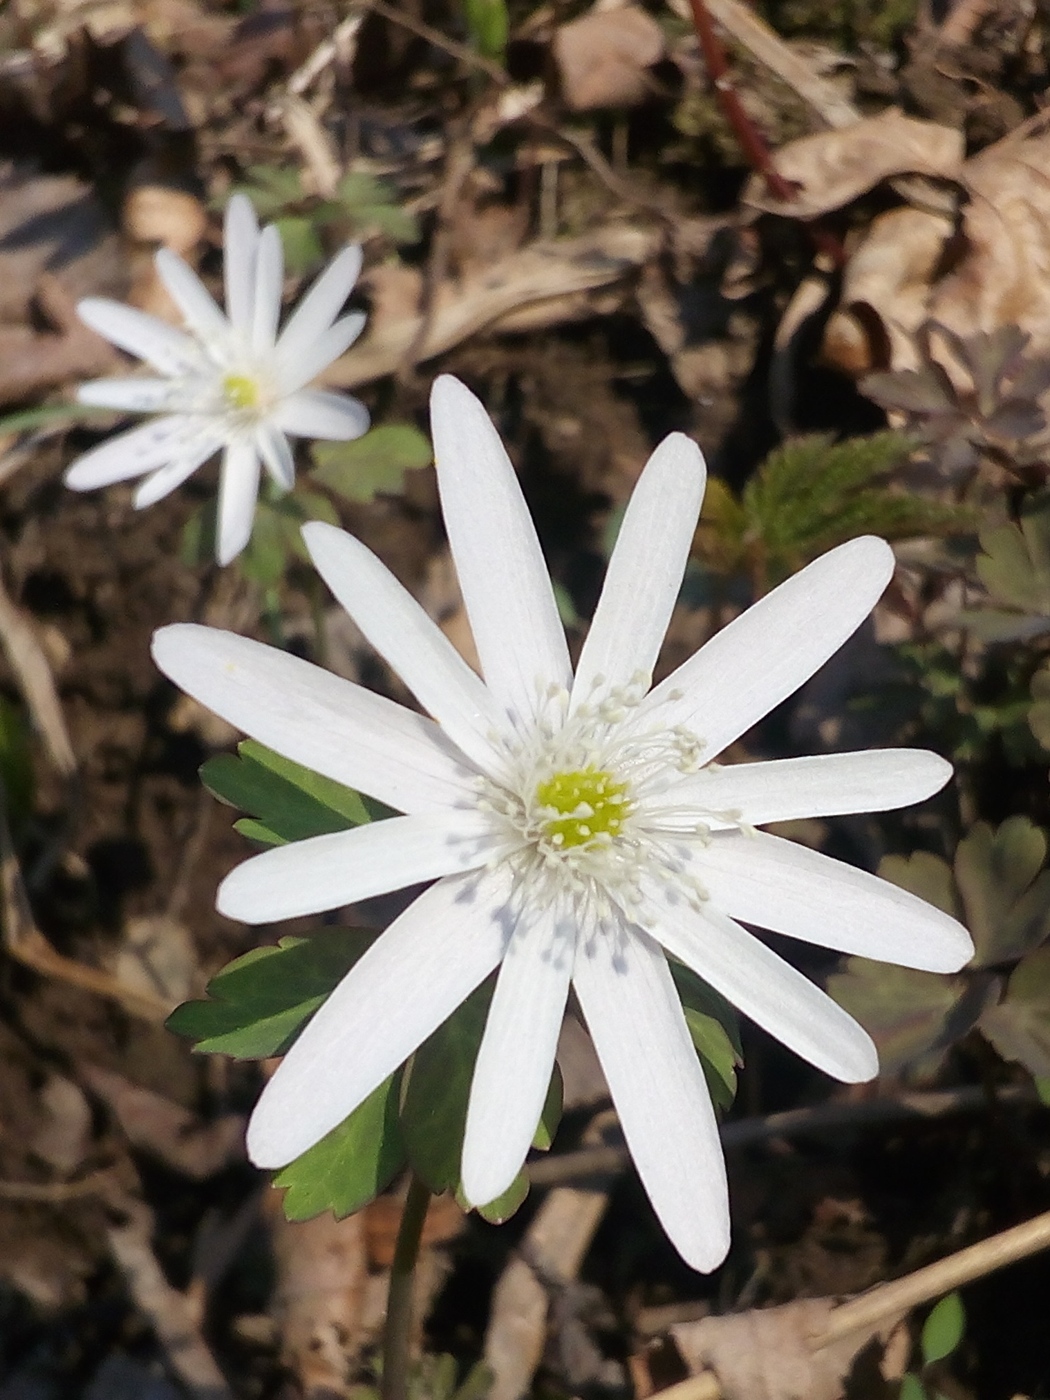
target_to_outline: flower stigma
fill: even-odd
[[[617,781],[611,772],[589,767],[574,771],[556,773],[538,785],[535,796],[537,804],[546,812],[545,833],[552,845],[559,848],[572,848],[593,842],[604,845],[620,834],[629,805],[626,793],[626,784]]]
[[[223,377],[222,388],[226,401],[230,408],[242,412],[256,410],[261,406],[261,396],[259,384],[254,378],[246,374],[230,372]]]

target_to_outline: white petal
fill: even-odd
[[[958,921],[912,894],[877,877],[789,841],[762,832],[750,835],[723,831],[697,853],[692,866],[715,906],[746,922],[839,951],[933,972],[955,972],[973,956],[973,946],[968,933]]]
[[[352,312],[321,333],[301,350],[293,362],[284,355],[279,356],[277,360],[282,392],[286,395],[292,395],[309,383],[349,348],[360,335],[366,320],[364,313]]]
[[[343,249],[320,275],[301,300],[282,331],[277,343],[277,354],[282,362],[292,365],[333,322],[344,304],[358,277],[362,263],[362,249],[358,246],[348,246]]]
[[[521,1168],[534,1137],[549,1085],[571,977],[576,933],[575,923],[559,928],[554,912],[546,909],[530,922],[520,921],[504,956],[472,1079],[463,1148],[462,1169],[463,1190],[468,1201],[479,1206],[497,1199],[509,1188]]]
[[[516,475],[496,430],[479,400],[454,378],[444,375],[435,382],[431,398],[431,418],[439,488],[447,533],[485,680],[500,705],[523,717],[535,717],[550,685],[569,687],[571,674],[568,652],[546,566]]]
[[[676,784],[668,798],[678,804],[694,806],[713,813],[725,813],[751,826],[804,818],[887,811],[922,801],[942,788],[952,775],[952,765],[929,750],[885,749],[708,767]]]
[[[151,365],[163,374],[182,375],[206,369],[206,361],[200,345],[185,332],[131,306],[101,298],[86,298],[77,303],[77,313],[84,323],[117,346]]]
[[[216,551],[217,562],[224,567],[243,550],[251,536],[259,485],[260,461],[254,442],[247,440],[237,440],[226,445],[220,478]]]
[[[379,938],[330,995],[286,1055],[262,1093],[248,1127],[247,1142],[250,1157],[259,1167],[283,1167],[339,1124],[413,1052],[491,972],[503,954],[508,936],[506,906],[507,880],[465,875],[446,878],[420,896]]]
[[[105,441],[76,460],[67,470],[64,477],[66,485],[75,490],[89,490],[146,474],[193,450],[194,445],[203,438],[200,421],[181,415],[174,415],[155,419]]]
[[[645,916],[651,932],[667,950],[733,1003],[739,1010],[816,1067],[845,1082],[866,1082],[878,1073],[877,1051],[866,1031],[827,994],[726,915],[712,901],[696,911],[674,887],[650,881],[647,892],[651,902]]]
[[[456,761],[456,752],[432,721],[288,653],[221,630],[187,623],[160,628],[153,639],[153,656],[160,670],[192,696],[253,738],[301,764],[405,812],[429,812],[477,800],[473,774]]]
[[[253,315],[253,305],[255,282],[255,269],[259,231],[255,212],[250,200],[244,194],[234,194],[228,202],[225,213],[224,244],[224,271],[226,312],[232,326],[246,336],[250,331]]]
[[[255,287],[251,336],[252,347],[258,352],[269,350],[274,346],[280,314],[283,291],[283,250],[279,231],[270,224],[260,234],[257,246]]]
[[[78,387],[76,395],[78,402],[121,411],[136,412],[156,412],[175,407],[177,389],[170,379],[140,378],[121,378],[101,379],[83,383]]]
[[[629,502],[609,565],[603,589],[578,665],[572,693],[573,708],[585,701],[596,687],[625,687],[641,671],[648,686],[680,587],[696,525],[706,481],[706,468],[700,451],[690,438],[676,432],[663,441],[647,463]]]
[[[279,402],[271,415],[271,421],[285,432],[295,436],[327,440],[346,441],[362,436],[368,429],[370,421],[367,409],[355,398],[324,390],[301,389]]]
[[[263,422],[257,426],[255,433],[255,446],[273,481],[286,492],[294,488],[295,476],[295,468],[293,454],[289,443],[283,432],[270,422]]]
[[[178,487],[211,456],[222,446],[222,437],[217,434],[200,442],[193,452],[189,452],[151,473],[136,491],[133,502],[135,509],[143,509],[165,497]]]
[[[312,522],[303,527],[303,536],[315,565],[330,589],[369,641],[440,724],[451,740],[483,770],[491,768],[494,754],[489,735],[503,726],[487,689],[432,620],[371,551],[356,538],[326,523]]]
[[[444,813],[394,817],[352,829],[305,839],[271,849],[239,865],[220,885],[216,908],[227,917],[249,923],[266,923],[337,909],[371,897],[484,865],[491,847],[491,822],[481,813],[451,809]]]
[[[705,742],[703,757],[708,762],[811,677],[861,624],[887,585],[895,565],[892,551],[885,542],[870,535],[848,542],[820,557],[736,618],[654,690],[639,709],[637,724],[651,723],[657,708],[661,727],[685,726]]]
[[[641,930],[631,929],[614,945],[603,933],[578,949],[573,983],[613,1098],[631,1155],[658,1218],[672,1243],[690,1266],[703,1272],[715,1269],[726,1256],[730,1240],[727,1183],[717,1127],[703,1073],[685,1022],[678,995],[662,952]]]
[[[179,309],[188,329],[205,341],[226,341],[230,333],[230,326],[222,312],[192,268],[168,248],[160,248],[155,255],[155,265],[162,282]]]

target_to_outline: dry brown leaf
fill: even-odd
[[[823,346],[824,359],[850,373],[862,374],[873,368],[910,369],[922,362],[914,333],[930,318],[965,336],[1015,325],[1031,337],[1031,354],[1050,351],[1050,133],[1022,138],[1007,138],[965,163],[958,178],[970,196],[961,213],[961,256],[956,255],[954,222],[944,216],[919,209],[896,209],[877,218],[847,264],[839,307],[829,320]],[[938,349],[948,372],[960,383],[960,369],[943,346]],[[938,276],[950,250],[953,254],[951,271]]]
[[[640,7],[626,5],[614,10],[594,10],[578,19],[559,26],[553,38],[552,51],[559,72],[563,95],[568,106],[575,111],[634,105],[643,101],[652,87],[646,69],[663,58],[665,51],[663,32],[656,20]]]
[[[131,1144],[161,1160],[173,1169],[194,1180],[204,1180],[244,1157],[244,1117],[237,1114],[226,1114],[207,1124],[188,1109],[111,1071],[95,1065],[81,1066],[80,1076],[91,1091],[108,1106]]]
[[[885,1322],[877,1329],[860,1330],[828,1346],[819,1346],[834,1308],[833,1299],[818,1298],[798,1301],[783,1306],[677,1324],[669,1330],[692,1375],[714,1372],[725,1400],[841,1400],[844,1382],[857,1356],[876,1338],[885,1343],[897,1324],[898,1318]]]
[[[898,108],[890,108],[874,117],[862,119],[848,127],[808,136],[787,144],[774,155],[775,167],[796,188],[797,194],[793,200],[780,200],[771,195],[763,177],[756,174],[750,178],[742,196],[744,203],[757,210],[807,220],[843,206],[884,180],[900,175],[919,175],[949,180],[959,179],[964,155],[964,135],[955,129],[905,116]]]
[[[279,1192],[269,1192],[264,1199],[271,1226],[277,1281],[272,1311],[281,1334],[281,1359],[296,1378],[305,1397],[343,1394],[355,1360],[368,1337],[362,1325],[368,1278],[363,1216],[359,1213],[338,1221],[329,1213],[295,1224],[284,1219]]]

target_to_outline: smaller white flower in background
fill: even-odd
[[[272,225],[260,230],[250,200],[235,194],[227,205],[224,238],[225,315],[190,266],[168,249],[156,254],[157,272],[184,319],[184,330],[125,304],[101,298],[82,299],[77,312],[88,326],[153,369],[160,377],[105,378],[81,385],[78,401],[115,410],[159,415],[83,454],[66,472],[65,483],[78,491],[145,476],[133,500],[137,509],[153,503],[170,493],[219,450],[223,451],[216,537],[218,563],[227,564],[249,543],[262,465],[280,490],[294,485],[294,462],[289,436],[345,441],[363,435],[370,425],[367,410],[353,397],[305,387],[360,336],[365,317],[357,311],[336,319],[361,270],[361,248],[345,247],[312,286],[278,336],[283,286],[283,255],[279,232]]]
[[[883,540],[861,537],[829,552],[743,613],[654,689],[650,681],[686,564],[705,484],[704,460],[690,439],[675,433],[655,451],[631,496],[575,676],[540,547],[511,463],[483,407],[459,382],[443,376],[432,393],[432,431],[444,519],[485,681],[473,673],[423,609],[361,542],[325,523],[307,524],[303,535],[318,571],[370,641],[434,718],[429,719],[286,653],[233,634],[195,625],[166,626],[154,636],[158,667],[194,697],[267,746],[406,814],[279,847],[245,862],[222,883],[218,908],[230,917],[261,923],[329,910],[426,881],[437,881],[387,928],[314,1015],[265,1088],[248,1127],[248,1153],[259,1166],[283,1167],[341,1122],[496,968],[500,968],[472,1082],[462,1161],[463,1191],[477,1205],[507,1190],[526,1157],[544,1103],[570,984],[589,1027],[639,1175],[670,1238],[691,1266],[712,1270],[729,1249],[728,1198],[717,1123],[667,960],[679,960],[808,1061],[847,1083],[871,1079],[879,1068],[872,1039],[838,1004],[743,927],[741,921],[836,950],[932,971],[956,971],[974,951],[965,928],[938,909],[876,877],[755,827],[789,819],[887,810],[925,799],[949,779],[951,766],[929,751],[891,749],[719,766],[717,756],[806,681],[860,625],[891,579],[895,556]]]

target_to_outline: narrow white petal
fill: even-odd
[[[227,917],[249,923],[265,923],[338,909],[374,896],[484,865],[491,847],[489,822],[481,813],[451,809],[445,812],[389,818],[347,831],[334,832],[276,847],[241,864],[220,884],[216,908]]]
[[[84,323],[117,346],[151,365],[162,374],[181,375],[205,369],[207,363],[201,346],[187,333],[149,314],[130,306],[103,298],[86,298],[77,303],[77,313]]]
[[[226,312],[232,326],[245,336],[249,334],[253,317],[253,305],[255,282],[255,269],[259,231],[255,212],[250,200],[244,195],[235,193],[226,206],[224,234],[224,269]]]
[[[203,435],[200,422],[182,415],[173,415],[155,419],[105,441],[76,460],[67,470],[64,478],[66,485],[75,490],[90,490],[146,474],[190,452]]]
[[[205,341],[226,340],[230,333],[229,323],[200,279],[190,266],[168,248],[160,248],[155,255],[155,265],[162,282],[178,308],[188,329]]]
[[[651,932],[671,954],[693,970],[757,1024],[816,1067],[844,1082],[866,1082],[878,1073],[877,1051],[866,1031],[829,996],[755,937],[722,913],[713,900],[698,911],[672,886],[650,882],[646,920]]]
[[[150,474],[137,489],[133,502],[135,509],[143,509],[165,497],[180,485],[222,446],[222,437],[217,434],[199,442],[193,452],[188,452]]]
[[[447,533],[484,677],[497,702],[519,716],[534,717],[550,685],[569,687],[571,672],[567,647],[547,569],[516,475],[493,424],[478,399],[458,381],[446,375],[436,380],[431,397],[431,418],[439,488]]]
[[[446,878],[424,893],[387,929],[330,995],[288,1052],[264,1090],[248,1125],[248,1154],[257,1165],[273,1169],[284,1166],[334,1128],[408,1057],[497,966],[507,943],[507,880],[464,875]]]
[[[572,971],[576,931],[575,922],[561,928],[553,911],[546,908],[533,921],[520,920],[503,960],[472,1079],[463,1148],[462,1175],[464,1195],[473,1205],[483,1205],[498,1198],[509,1188],[521,1168],[535,1134],[549,1085]]]
[[[489,736],[502,727],[500,716],[487,689],[424,610],[373,553],[356,538],[327,523],[312,522],[303,527],[303,536],[315,565],[330,589],[369,641],[440,724],[451,740],[482,769],[491,767],[494,752]]]
[[[77,402],[120,411],[135,412],[156,412],[175,407],[177,388],[170,379],[138,378],[131,377],[93,380],[82,384],[77,388]]]
[[[929,750],[885,749],[708,767],[676,784],[667,799],[753,825],[806,818],[887,811],[922,801],[942,788],[952,775],[952,765]]]
[[[191,624],[177,624],[158,629],[153,638],[153,656],[160,670],[185,691],[251,737],[311,769],[406,812],[431,812],[476,801],[474,775],[458,762],[456,752],[433,721],[290,654],[229,632]]]
[[[624,928],[622,939],[611,942],[602,933],[578,949],[573,982],[633,1159],[656,1214],[672,1243],[690,1266],[703,1272],[715,1269],[726,1256],[730,1240],[727,1182],[716,1121],[700,1063],[691,1041],[674,983],[661,950],[640,930]]]
[[[227,444],[220,477],[216,557],[219,564],[225,566],[242,551],[250,539],[258,493],[260,472],[260,459],[253,441],[240,439]]]
[[[284,353],[277,355],[278,372],[283,393],[290,396],[308,384],[349,348],[360,335],[366,320],[364,313],[353,312],[340,319],[303,347],[293,361]]]
[[[883,540],[868,535],[849,542],[823,555],[736,618],[654,690],[639,709],[637,724],[651,723],[657,709],[661,727],[685,726],[705,742],[703,758],[709,761],[808,680],[851,635],[872,609],[893,574],[894,553]]]
[[[271,422],[263,422],[255,429],[255,446],[272,480],[286,492],[294,488],[295,476],[295,467],[293,454],[289,443],[283,432]]]
[[[370,421],[368,411],[360,401],[352,397],[324,390],[301,389],[279,402],[271,415],[271,421],[285,432],[295,436],[327,440],[346,441],[362,436],[368,429]]]
[[[260,234],[257,246],[251,340],[253,348],[258,352],[269,350],[274,346],[280,314],[283,291],[283,250],[279,231],[270,224]]]
[[[309,347],[313,341],[333,323],[350,293],[360,272],[363,254],[360,246],[348,246],[343,249],[320,275],[301,300],[282,331],[277,343],[277,354],[282,361],[292,366]]]
[[[603,589],[578,665],[572,693],[573,708],[586,701],[595,688],[626,686],[640,671],[648,686],[681,584],[698,517],[706,480],[706,467],[700,451],[690,438],[676,432],[664,440],[650,458],[630,499],[609,564]]]
[[[748,836],[733,832],[721,832],[696,854],[691,865],[715,906],[741,920],[838,951],[933,972],[955,972],[973,956],[972,940],[964,927],[948,915],[905,890],[820,853],[763,832]]]

